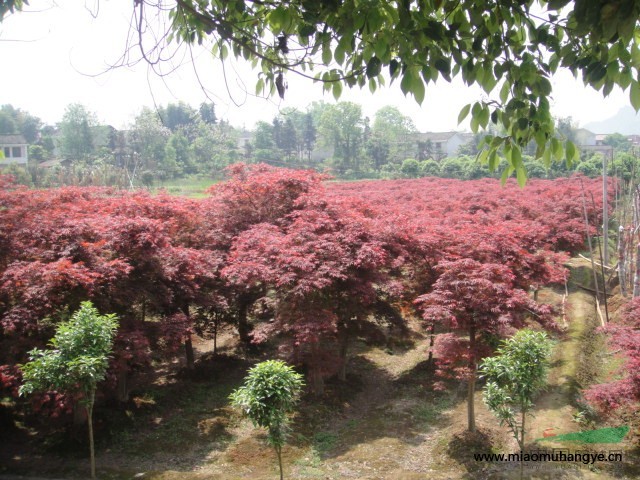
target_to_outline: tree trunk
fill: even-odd
[[[620,291],[623,297],[627,297],[626,280],[626,275],[625,268],[626,264],[625,253],[625,229],[622,225],[619,227],[618,248],[618,275],[619,279]]]
[[[96,479],[96,474],[95,451],[94,447],[93,426],[93,410],[95,399],[95,389],[93,389],[90,394],[89,402],[86,407],[88,422],[88,430],[90,450],[90,457],[91,479],[94,480]]]
[[[348,351],[349,337],[348,333],[344,333],[343,337],[340,343],[340,349],[339,353],[340,355],[340,363],[341,361],[340,369],[338,373],[338,379],[341,381],[346,381],[346,367],[348,359]]]
[[[242,296],[240,299],[240,303],[238,313],[238,332],[240,341],[245,348],[249,346],[251,341],[250,332],[251,331],[247,316],[248,312],[249,303],[246,297]]]
[[[317,345],[312,343],[311,350],[311,363],[309,366],[309,384],[311,391],[314,395],[323,395],[324,391],[324,381],[322,375],[321,369],[318,365],[317,350]]]
[[[433,349],[435,342],[435,322],[432,322],[429,328],[429,337],[430,335],[429,344],[429,349],[427,362],[430,367],[433,363]]]
[[[185,350],[186,366],[188,370],[192,370],[194,367],[195,358],[192,340],[191,333],[188,333],[186,337],[184,342]],[[189,307],[188,303],[186,303],[181,308],[182,312],[186,317],[188,321],[191,322]]]
[[[609,266],[608,240],[608,231],[609,227],[608,212],[608,193],[607,189],[608,185],[607,176],[607,167],[608,155],[604,155],[603,158],[603,213],[602,215],[603,219],[602,232],[603,230],[602,247],[604,251],[602,261],[604,266]],[[613,156],[613,151],[611,151],[611,155]]]
[[[117,401],[121,403],[125,403],[129,401],[128,382],[128,373],[125,367],[122,370],[118,372],[117,377]]]
[[[471,376],[468,382],[468,393],[467,397],[468,411],[468,429],[471,433],[476,431],[475,418],[474,398],[476,379],[476,373],[475,344],[475,324],[473,320],[469,328],[469,337],[470,361],[469,365],[471,372]]]
[[[636,259],[636,265],[634,281],[633,296],[635,298],[640,295],[640,242],[637,246]]]
[[[523,466],[524,468],[523,459],[525,447],[525,429],[526,411],[522,409],[521,416],[521,424],[520,437],[519,441],[521,453],[520,458],[520,479],[523,480]]]
[[[217,337],[220,320],[219,322],[218,317],[216,314],[214,321],[213,330],[213,354],[216,355],[217,353]]]
[[[194,352],[191,335],[189,334],[184,343],[185,347],[185,351],[186,363],[187,369],[192,370],[194,367],[195,357]]]
[[[280,476],[280,480],[283,480],[283,467],[282,463],[281,446],[277,446],[273,447],[275,448],[277,455],[279,468]]]

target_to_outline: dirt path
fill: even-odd
[[[549,373],[549,388],[536,402],[536,406],[528,435],[530,441],[543,437],[543,432],[548,429],[554,429],[555,434],[567,433],[580,430],[579,426],[573,419],[577,410],[572,405],[576,394],[577,376],[581,354],[581,338],[595,314],[593,299],[590,295],[582,291],[575,291],[569,294],[567,305],[568,319],[568,328],[555,348],[551,363],[552,367]],[[549,292],[548,296],[557,295]]]

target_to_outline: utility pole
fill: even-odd
[[[609,265],[608,236],[608,227],[609,223],[608,214],[608,179],[607,175],[608,165],[608,155],[604,155],[603,158],[603,213],[602,239],[603,261],[604,267]],[[609,153],[611,156],[611,160],[613,163],[613,148],[612,146]]]

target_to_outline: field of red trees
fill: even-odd
[[[223,328],[236,333],[239,352],[266,348],[305,371],[310,392],[321,396],[327,377],[345,378],[349,368],[350,348],[356,340],[385,345],[408,335],[407,323],[418,318],[426,335],[431,335],[438,375],[466,380],[472,403],[478,361],[492,352],[497,340],[528,324],[554,330],[556,316],[551,307],[537,302],[535,291],[545,285],[565,282],[567,273],[562,262],[584,248],[583,194],[591,226],[601,223],[601,182],[582,178],[531,181],[524,189],[492,180],[466,181],[435,179],[333,183],[317,172],[238,164],[229,168],[229,179],[211,188],[209,197],[201,200],[100,188],[65,188],[33,191],[16,185],[6,176],[0,186],[0,397],[16,396],[22,379],[18,365],[25,362],[29,350],[46,345],[59,321],[67,319],[84,300],[91,300],[102,313],[115,313],[121,322],[107,380],[101,387],[99,400],[127,401],[131,377],[153,368],[163,358],[185,354],[187,368],[194,367],[193,335],[211,339]],[[77,400],[53,392],[17,403],[42,415],[68,416]],[[469,428],[475,427],[470,403]],[[6,422],[13,412],[4,412]]]

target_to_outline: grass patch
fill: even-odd
[[[218,182],[210,178],[204,178],[196,176],[167,181],[154,186],[153,192],[157,193],[163,190],[172,195],[189,197],[194,198],[202,198],[207,196],[205,192],[208,188]]]
[[[332,432],[328,432],[320,431],[315,434],[313,438],[314,447],[317,451],[321,455],[326,453],[334,449],[338,441],[338,436]]]
[[[112,429],[110,445],[115,450],[136,455],[145,455],[164,451],[177,453],[196,445],[206,445],[215,449],[223,448],[234,438],[228,430],[237,420],[236,416],[228,409],[229,395],[241,380],[238,375],[232,375],[224,382],[213,381],[201,382],[187,380],[173,385],[153,386],[133,397],[131,409],[127,413]]]
[[[429,402],[422,403],[416,407],[412,413],[413,418],[417,420],[423,428],[429,427],[439,422],[442,417],[442,412],[452,407],[455,401],[449,396],[439,396],[434,398]]]

